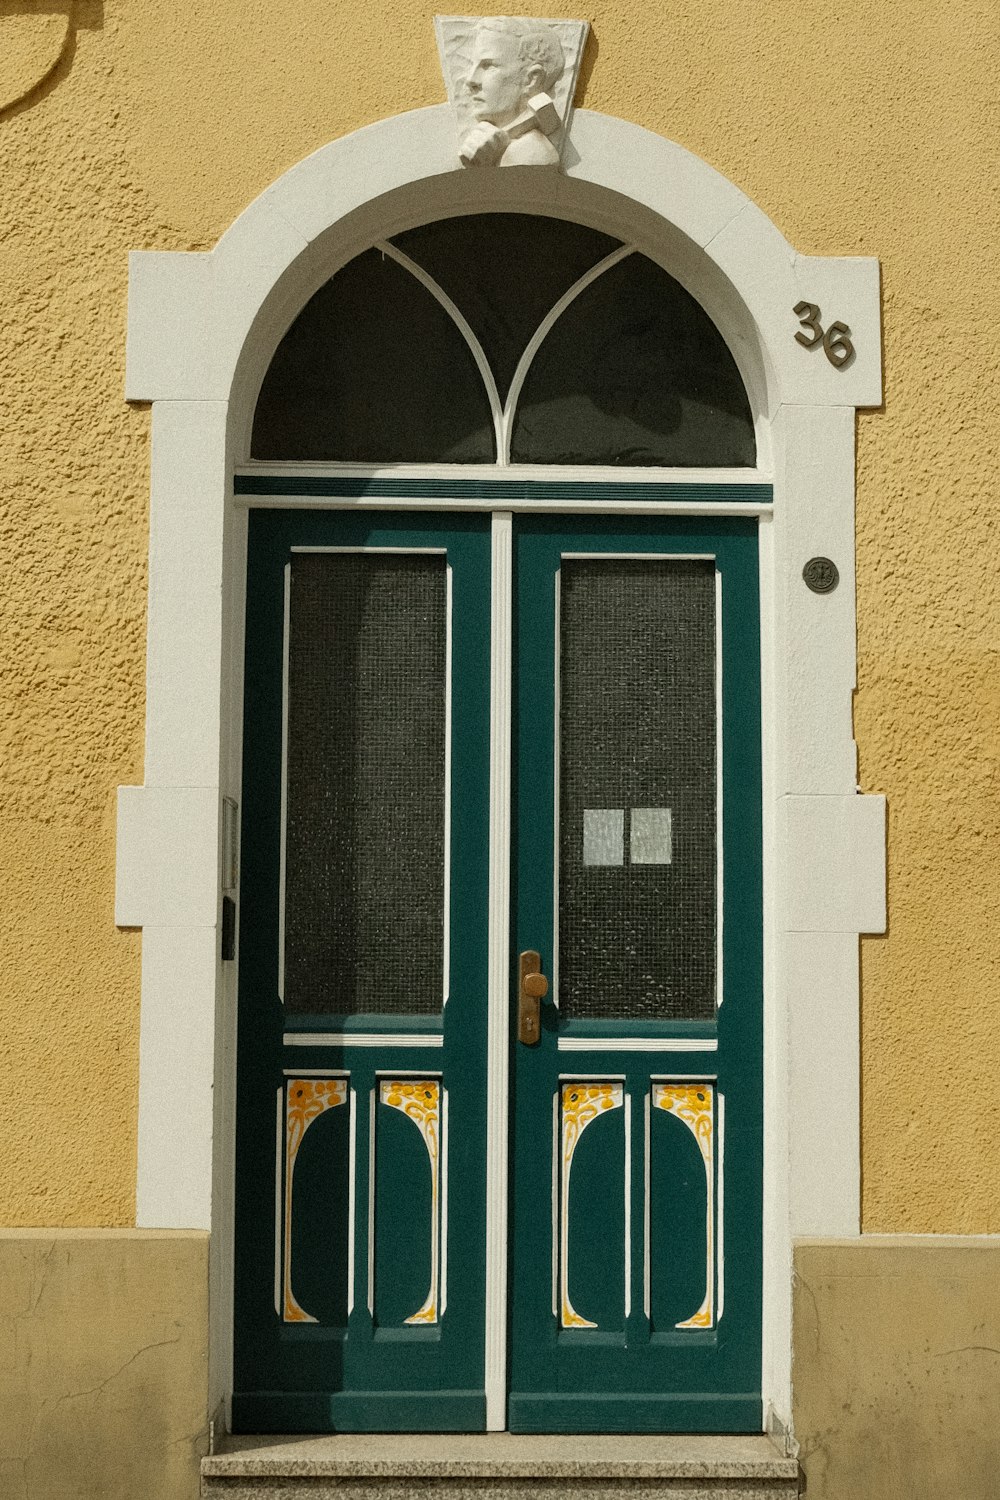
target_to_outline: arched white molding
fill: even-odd
[[[138,1217],[144,1227],[213,1228],[213,1393],[227,1390],[235,1015],[235,966],[219,962],[220,797],[239,796],[246,513],[232,503],[232,470],[247,458],[254,401],[271,352],[315,287],[359,251],[414,224],[453,214],[507,209],[578,219],[628,242],[665,267],[699,300],[732,349],[755,411],[760,471],[774,478],[774,513],[760,525],[765,804],[765,1397],[783,1421],[790,1413],[790,1266],[795,1234],[852,1235],[859,1228],[858,935],[884,926],[884,804],[858,795],[850,702],[855,679],[854,518],[854,412],[881,401],[878,265],[874,260],[800,256],[741,191],[691,153],[634,125],[582,110],[575,115],[560,174],[520,168],[482,174],[459,169],[450,111],[440,106],[391,119],[335,142],[290,170],[244,212],[211,253],[136,253],[131,257],[126,396],[153,403],[145,783],[119,795],[117,921],[143,928]],[[804,299],[850,327],[858,355],[842,370],[795,342],[794,306]],[[814,553],[834,557],[842,578],[836,593],[817,597],[802,585],[801,566]]]
[[[239,395],[239,377],[258,382],[280,336],[317,286],[356,252],[419,222],[452,214],[508,208],[580,219],[633,244],[662,263],[702,302],[733,350],[754,401],[771,416],[781,403],[867,407],[881,402],[878,265],[871,259],[798,256],[767,217],[732,184],[689,151],[633,125],[586,111],[576,112],[566,153],[572,165],[559,175],[512,168],[500,174],[465,173],[457,167],[450,112],[442,106],[388,119],[323,148],[293,168],[260,196],[207,254],[137,252],[132,257],[126,392],[128,400],[230,400]],[[793,306],[804,299],[818,304],[829,319],[847,322],[854,332],[858,357],[843,371],[796,345]],[[249,451],[243,434],[236,453]]]

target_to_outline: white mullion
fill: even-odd
[[[446,631],[444,708],[445,728],[444,771],[444,801],[443,862],[444,868],[443,905],[442,1006],[447,1006],[450,990],[451,891],[452,759],[452,721],[453,703],[452,680],[453,658],[453,571],[449,563],[446,567]]]
[[[723,647],[723,576],[721,570],[716,563],[715,681],[716,717],[716,836],[717,858],[716,889],[716,937],[717,959],[716,986],[716,1010],[720,1009],[724,1000],[723,937],[724,915],[724,843],[723,834],[724,812],[723,751]]]
[[[447,1306],[448,1284],[448,1231],[449,1209],[448,1184],[449,1154],[448,1127],[448,1091],[442,1084],[441,1089],[440,1181],[440,1235],[439,1288],[439,1316],[443,1319]]]
[[[651,1313],[651,1216],[650,1205],[651,1183],[651,1140],[650,1089],[647,1087],[644,1097],[644,1145],[643,1168],[643,1305],[644,1315],[648,1323]]]
[[[370,1317],[374,1317],[375,1236],[375,1182],[376,1160],[376,1088],[371,1088],[369,1096],[368,1184],[367,1225],[367,1306]]]
[[[545,316],[528,342],[519,360],[504,403],[498,448],[501,464],[508,465],[510,460],[510,446],[514,420],[521,391],[535,357],[554,325],[571,304],[596,280],[615,265],[635,252],[635,246],[624,243],[581,276],[557,301]]]
[[[625,1091],[624,1100],[624,1119],[625,1131],[624,1160],[624,1313],[626,1323],[631,1313],[632,1276],[631,1257],[632,1230],[631,1217],[632,1182],[631,1173],[632,1147],[632,1095]]]
[[[286,563],[283,571],[284,583],[282,661],[282,702],[281,735],[279,870],[278,917],[278,998],[284,1005],[286,924],[287,824],[287,790],[288,768],[290,623],[291,563]]]
[[[498,457],[502,451],[504,423],[503,407],[490,362],[475,332],[456,304],[432,276],[390,241],[377,241],[375,248],[407,270],[428,290],[449,316],[469,348],[483,381],[491,412]]]
[[[502,510],[492,515],[491,582],[490,794],[488,960],[487,1131],[485,1375],[487,1431],[503,1431],[506,1425],[507,1301],[509,932],[511,805],[512,579],[513,528],[511,512]]]
[[[349,1088],[349,1180],[348,1227],[347,1307],[348,1317],[353,1311],[355,1300],[355,1247],[356,1225],[357,1132],[356,1111],[357,1096],[355,1088]]]
[[[716,1173],[717,1173],[715,1230],[716,1280],[717,1287],[716,1296],[715,1324],[717,1328],[723,1315],[725,1295],[724,1194],[725,1148],[725,1096],[716,1088],[717,1112],[717,1139],[718,1143]]]
[[[553,1318],[558,1318],[559,1224],[559,1156],[560,1092],[557,1088],[552,1097],[553,1112],[552,1125],[551,1191],[551,1282],[552,1314]]]
[[[560,1005],[559,990],[560,843],[561,705],[561,558],[560,565],[556,570],[554,578],[554,661],[553,684],[554,707],[553,720],[553,879],[551,1000],[557,1011]]]
[[[274,1303],[276,1315],[282,1318],[282,1285],[283,1263],[282,1253],[283,1233],[283,1173],[285,1149],[285,1115],[284,1104],[285,1092],[283,1084],[276,1091],[275,1183],[274,1204]]]

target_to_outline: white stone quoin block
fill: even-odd
[[[115,922],[122,927],[169,926],[215,926],[217,920],[219,795],[216,787],[140,787],[119,787],[118,800]]]
[[[788,796],[779,800],[779,836],[785,841],[784,878],[778,914],[779,929],[788,932],[818,932],[883,933],[886,923],[886,804],[883,796]]]

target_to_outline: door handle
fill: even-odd
[[[526,950],[520,954],[519,964],[518,1017],[518,1035],[520,1043],[530,1046],[538,1043],[540,1036],[540,1002],[548,993],[548,980],[541,972],[541,959],[538,951]]]

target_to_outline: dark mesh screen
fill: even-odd
[[[443,965],[446,564],[444,556],[294,553],[291,570],[288,712],[284,1003],[291,1013],[430,1013],[442,1010]]]
[[[410,272],[374,248],[356,257],[313,296],[278,346],[263,383],[255,413],[251,452],[256,459],[362,462],[435,461],[490,463],[496,460],[493,423],[485,388],[469,347],[446,311]]]
[[[485,350],[502,399],[506,397],[518,360],[532,335],[558,299],[586,272],[619,246],[619,241],[587,227],[567,221],[540,216],[502,213],[473,215],[437,221],[395,236],[394,243],[432,276],[462,311]]]
[[[669,275],[643,255],[633,254],[597,278],[558,319],[534,358],[520,396],[512,434],[511,459],[518,463],[695,466],[746,466],[755,464],[755,441],[751,411],[739,371],[720,334],[698,303]]]
[[[561,567],[560,660],[559,1004],[566,1017],[712,1019],[715,1009],[716,943],[716,776],[715,573],[710,561],[564,560]]]

